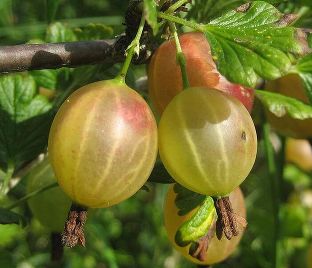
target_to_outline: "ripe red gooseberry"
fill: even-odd
[[[254,92],[252,89],[236,84],[231,83],[219,73],[213,60],[209,43],[203,33],[195,32],[181,34],[179,38],[182,50],[185,56],[188,79],[191,87],[201,87],[218,89],[236,98],[242,102],[250,112],[253,106]],[[153,104],[158,112],[161,114],[170,101],[183,89],[182,79],[180,67],[176,59],[176,46],[174,40],[170,40],[164,43],[155,51],[148,68],[148,81],[149,93]]]

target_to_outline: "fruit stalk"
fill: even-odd
[[[185,89],[190,87],[190,84],[188,79],[186,65],[186,61],[185,56],[182,50],[178,35],[177,30],[177,29],[174,23],[170,22],[169,24],[170,28],[175,40],[176,48],[177,52],[176,53],[177,62],[179,63],[181,71],[183,84],[183,88]]]
[[[124,83],[125,82],[125,78],[130,65],[133,57],[135,53],[139,54],[139,48],[141,35],[142,35],[145,23],[145,20],[144,13],[141,18],[141,19],[137,33],[135,37],[129,46],[126,51],[126,59],[120,72],[118,76],[117,75],[117,79],[121,79],[119,80]]]
[[[158,17],[166,20],[172,22],[180,24],[191,28],[201,32],[204,32],[204,27],[200,24],[190,21],[184,19],[179,17],[173,16],[175,15],[168,14],[164,12],[159,12],[158,15]]]

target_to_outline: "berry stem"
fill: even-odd
[[[174,23],[170,22],[169,21],[169,26],[172,33],[174,37],[175,42],[177,51],[176,56],[177,62],[179,63],[181,71],[183,83],[183,88],[185,89],[190,87],[190,86],[187,73],[186,65],[186,61],[185,56],[182,50],[178,35],[177,30],[177,29]]]
[[[58,184],[54,182],[50,184],[37,190],[30,193],[24,196],[15,202],[4,208],[10,210],[16,207],[22,203],[35,196],[38,195],[38,194],[55,187],[59,185]]]
[[[140,39],[143,32],[144,27],[145,23],[145,18],[143,13],[141,19],[135,38],[132,41],[130,45],[128,47],[125,52],[126,54],[126,58],[124,63],[120,72],[116,78],[116,80],[118,80],[123,83],[125,83],[125,78],[127,73],[133,57],[135,53],[139,54]]]
[[[158,15],[158,17],[166,20],[172,22],[176,23],[189,27],[198,31],[203,32],[205,31],[204,25],[196,23],[196,22],[189,21],[179,17],[173,16],[175,15],[168,14],[165,12],[159,12]]]

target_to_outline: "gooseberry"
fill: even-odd
[[[195,32],[181,34],[179,38],[182,50],[185,56],[188,79],[191,87],[198,87],[215,88],[227,93],[241,101],[250,112],[253,106],[254,92],[252,89],[236,84],[231,83],[219,73],[213,60],[209,43],[203,33]],[[148,67],[148,83],[149,93],[153,104],[160,115],[175,95],[182,91],[183,87],[180,67],[176,59],[176,46],[174,40],[165,41],[155,52]]]
[[[110,80],[89,84],[75,91],[63,104],[54,118],[49,137],[49,156],[59,184],[66,194],[70,196],[73,201],[81,205],[92,208],[101,207],[107,207],[118,203],[130,197],[140,189],[149,177],[155,162],[157,153],[157,126],[153,115],[144,99],[136,92],[117,80]]]
[[[183,91],[176,96],[170,103],[162,115],[159,125],[159,150],[161,159],[164,165],[170,174],[178,183],[192,191],[206,195],[215,196],[226,196],[245,180],[251,169],[255,160],[257,148],[257,138],[255,128],[249,113],[243,105],[236,99],[218,90],[202,88],[191,88]]]
[[[175,203],[176,195],[174,191],[173,186],[170,186],[169,190],[166,197],[164,208],[164,222],[168,237],[170,241],[176,250],[180,252],[185,258],[197,264],[204,265],[210,265],[222,261],[232,254],[236,248],[243,235],[243,232],[229,240],[224,237],[219,241],[215,235],[209,243],[208,249],[206,255],[205,261],[200,261],[189,254],[190,245],[183,247],[176,244],[175,240],[175,236],[179,227],[186,221],[192,217],[192,216],[199,207],[194,208],[193,210],[182,216],[178,214],[178,209]],[[246,211],[243,194],[239,188],[236,188],[229,196],[232,206],[238,216],[246,218]]]
[[[302,169],[309,172],[312,171],[312,148],[308,140],[302,139],[298,139],[288,138],[286,141],[285,154],[286,152],[286,160],[289,162],[293,163]]]

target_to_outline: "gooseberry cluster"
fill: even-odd
[[[212,196],[221,199],[230,195],[230,200],[234,199],[243,210],[236,212],[245,217],[242,193],[236,189],[248,175],[254,163],[257,149],[257,138],[254,125],[249,113],[253,103],[253,89],[230,83],[218,72],[211,55],[209,44],[202,33],[189,33],[181,36],[182,49],[186,57],[188,75],[191,87],[183,91],[180,69],[175,60],[176,51],[173,41],[167,41],[158,48],[153,57],[149,69],[149,90],[153,103],[161,115],[157,135],[157,127],[153,114],[142,97],[119,79],[97,82],[83,87],[75,91],[63,104],[56,115],[50,131],[49,142],[49,158],[59,185],[74,203],[84,208],[100,208],[112,206],[128,198],[140,189],[147,180],[155,163],[158,145],[161,159],[165,167],[176,182],[188,189],[199,194]],[[209,256],[206,263],[213,263],[221,260],[232,252],[241,236],[234,230],[232,235],[224,231],[227,238],[222,238],[220,242],[212,242],[211,252],[223,247],[228,248],[220,258]],[[76,220],[65,227],[63,241],[67,246],[73,246],[78,243],[84,244],[84,240],[79,231],[72,232],[70,225],[77,224]],[[168,211],[170,207],[174,207],[173,197],[168,198],[166,202],[165,219],[167,229],[174,233],[178,227],[179,218]],[[68,220],[77,219],[82,226],[85,221],[84,214],[74,214],[70,211]],[[222,225],[222,217],[228,217],[221,213],[218,218]],[[234,236],[233,242],[226,242]],[[173,196],[171,189],[167,195]],[[234,211],[238,207],[233,205]],[[223,226],[224,230],[230,226]]]
[[[141,189],[146,189],[146,182],[174,183],[169,186],[164,205],[164,225],[171,243],[185,258],[200,266],[212,265],[222,261],[232,254],[242,238],[247,224],[244,197],[240,187],[251,171],[256,160],[258,139],[251,112],[262,125],[263,142],[260,147],[265,158],[272,189],[270,201],[273,219],[272,259],[274,264],[285,263],[288,252],[296,252],[297,248],[287,247],[292,227],[308,220],[303,209],[293,214],[284,205],[290,194],[281,192],[284,173],[299,173],[303,178],[312,171],[312,109],[306,105],[309,101],[304,91],[311,91],[311,40],[308,28],[296,28],[291,25],[306,21],[307,9],[281,4],[278,9],[264,1],[253,1],[246,3],[219,17],[215,16],[233,5],[194,3],[188,0],[174,0],[130,1],[125,18],[125,32],[117,38],[115,43],[94,41],[98,45],[103,43],[103,55],[108,55],[112,62],[125,58],[120,71],[115,78],[88,84],[72,92],[74,85],[86,80],[76,79],[81,72],[69,72],[66,77],[74,77],[74,83],[63,83],[63,72],[43,73],[35,72],[23,93],[15,92],[3,100],[4,125],[10,123],[8,131],[0,132],[0,140],[7,148],[0,154],[2,195],[18,196],[20,188],[13,192],[10,178],[36,164],[27,177],[27,195],[5,207],[3,221],[17,223],[23,218],[11,210],[26,199],[31,212],[41,224],[52,232],[52,260],[55,247],[85,245],[84,228],[89,208],[107,208],[125,201]],[[51,127],[48,142],[48,152],[44,152],[43,161],[29,162],[37,155],[29,154],[32,149],[43,149],[45,143],[13,146],[10,136],[19,137],[26,121],[31,122],[30,131],[40,117],[53,114],[58,109]],[[147,63],[148,102],[125,82],[130,63]],[[79,40],[106,35],[110,32],[109,28],[98,25],[72,32],[57,25],[48,32],[68,32],[70,39]],[[83,62],[86,57],[85,53],[78,55],[84,46],[93,47],[94,42],[77,41],[67,55],[66,66]],[[50,67],[61,65],[45,62],[64,58],[60,46],[68,49],[71,45],[53,45],[57,58],[45,55],[43,63]],[[27,66],[18,66],[17,70],[40,68],[31,60]],[[256,204],[263,196],[264,188],[257,187]],[[71,84],[64,92],[46,89]],[[101,74],[102,68],[95,68],[100,71],[85,78],[89,80]],[[309,237],[302,226],[300,234],[307,242]],[[286,192],[296,180],[290,176]],[[195,22],[197,14],[206,18],[199,23]],[[197,31],[177,35],[181,29]],[[255,95],[259,100],[253,112]],[[299,14],[289,14],[293,8]],[[276,137],[276,143],[271,142],[270,137]],[[280,136],[271,135],[274,129]],[[38,136],[37,132],[26,141]],[[187,12],[186,16],[180,16],[180,12]],[[161,177],[167,177],[154,180],[155,175]],[[263,162],[259,159],[261,171]],[[166,41],[158,44],[163,37]]]
[[[254,125],[249,113],[252,108],[254,95],[253,90],[242,86],[230,83],[219,73],[212,58],[209,44],[203,34],[190,32],[182,35],[180,39],[182,50],[185,56],[188,79],[191,87],[183,90],[181,71],[176,59],[176,50],[174,41],[168,41],[162,44],[153,55],[148,71],[148,81],[150,97],[156,109],[161,115],[159,126],[159,151],[161,160],[170,174],[179,184],[192,191],[204,195],[212,196],[221,200],[225,197],[230,195],[230,201],[235,200],[236,204],[231,207],[242,217],[246,217],[243,198],[240,190],[235,190],[245,179],[249,173],[254,163],[257,150],[257,137]],[[198,207],[182,217],[177,212],[173,190],[169,189],[165,205],[165,225],[171,242],[186,258],[200,264],[212,264],[220,261],[230,255],[240,240],[242,233],[235,231],[230,234],[224,229],[225,236],[219,241],[215,236],[206,247],[207,254],[200,254],[195,257],[190,254],[190,245],[185,246],[177,245],[174,237],[181,225],[185,222],[194,214]],[[227,228],[222,221],[223,213],[217,213],[223,229]],[[201,250],[198,244],[197,252]]]

